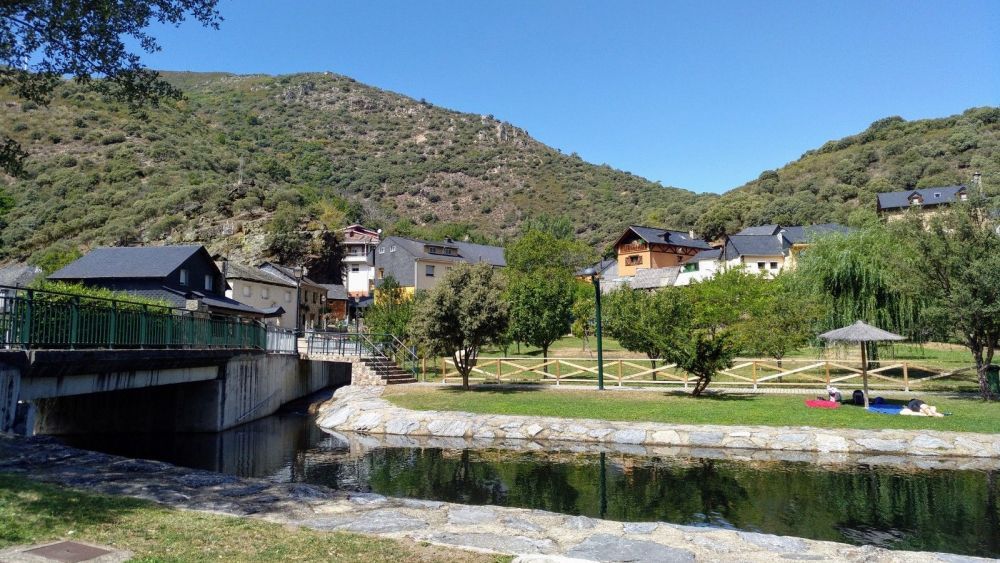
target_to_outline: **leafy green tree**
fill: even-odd
[[[984,199],[975,198],[970,205],[956,206],[926,222],[919,215],[900,225],[899,242],[913,250],[899,273],[918,282],[918,289],[927,299],[924,321],[936,331],[962,343],[972,352],[977,369],[980,391],[985,400],[994,398],[987,385],[987,368],[992,362],[1000,339],[1000,237],[993,231],[996,226]]]
[[[804,290],[822,302],[826,315],[820,327],[821,331],[847,326],[859,320],[922,341],[928,336],[921,331],[921,313],[925,304],[925,293],[916,290],[913,277],[899,275],[899,264],[914,258],[907,247],[903,245],[880,223],[869,223],[864,227],[848,234],[832,233],[819,239],[799,256],[796,274]]]
[[[345,253],[344,248],[337,233],[324,230],[314,242],[315,251],[314,256],[307,264],[310,277],[320,283],[339,284],[343,283],[343,260]]]
[[[48,276],[82,256],[81,252],[75,247],[61,244],[57,244],[50,247],[45,250],[38,253],[31,258],[30,263],[42,269],[44,276]]]
[[[307,234],[300,230],[299,226],[303,219],[301,211],[297,208],[287,203],[283,203],[278,206],[268,226],[268,234],[266,240],[267,251],[282,263],[296,263],[302,261],[309,249],[310,238]]]
[[[657,318],[656,314],[663,310],[654,310],[651,305],[655,294],[643,291],[636,291],[624,286],[604,295],[602,311],[602,327],[606,334],[617,340],[622,347],[632,352],[643,353],[652,361],[662,355],[659,339],[653,334],[672,322],[671,317]],[[650,365],[655,368],[655,362]]]
[[[594,289],[591,283],[577,281],[572,309],[573,321],[571,327],[571,334],[582,341],[583,351],[590,353],[590,337],[594,335],[595,329],[595,316],[596,310]]]
[[[510,304],[510,322],[519,340],[542,349],[543,358],[547,361],[549,348],[552,343],[569,333],[572,319],[576,283],[570,272],[547,269],[531,274],[512,275],[507,294]]]
[[[753,315],[760,307],[764,281],[761,277],[747,272],[739,267],[722,271],[708,280],[681,287],[667,288],[656,293],[650,306],[659,318],[670,319],[671,322],[660,325],[654,335],[655,342],[666,358],[697,378],[691,394],[698,396],[706,389],[718,372],[729,368],[742,347],[740,335],[748,323],[756,322]]]
[[[376,291],[376,297],[373,303],[364,314],[365,324],[369,331],[376,334],[393,335],[401,339],[406,339],[415,307],[414,300],[407,295],[394,277],[386,274]]]
[[[596,255],[593,249],[578,241],[565,238],[559,238],[549,232],[537,230],[529,230],[506,247],[505,256],[508,270],[520,274],[531,274],[555,269],[571,273],[595,261]]]
[[[752,306],[748,321],[739,323],[739,339],[743,353],[755,356],[766,356],[775,358],[779,364],[788,353],[808,344],[815,339],[825,311],[819,299],[811,292],[801,290],[794,273],[784,273],[772,280],[747,278],[745,283],[758,284],[756,301]]]
[[[98,92],[135,107],[148,102],[155,103],[165,98],[180,98],[180,91],[159,78],[158,73],[143,67],[139,55],[129,50],[124,39],[131,38],[144,52],[151,53],[159,50],[156,39],[145,30],[152,24],[178,25],[190,16],[206,26],[217,28],[221,18],[216,9],[217,0],[152,0],[141,2],[122,2],[107,0],[80,2],[53,2],[42,0],[15,0],[0,4],[0,87],[10,88],[16,96],[33,103],[43,104],[49,101],[53,91],[66,75]],[[15,175],[21,172],[25,154],[18,142],[3,135],[0,139],[0,169]]]
[[[432,353],[451,356],[462,378],[464,389],[469,390],[469,375],[476,363],[480,349],[484,346],[495,342],[504,334],[508,324],[508,306],[504,298],[504,277],[490,265],[482,263],[473,265],[459,264],[450,270],[420,304],[410,325],[412,335],[423,349]]]

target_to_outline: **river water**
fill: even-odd
[[[189,467],[278,481],[306,482],[346,490],[451,502],[531,508],[624,521],[661,521],[692,525],[705,525],[899,549],[935,551],[994,557],[1000,556],[1000,486],[997,471],[961,470],[927,470],[857,463],[822,466],[804,462],[740,461],[682,456],[647,456],[616,452],[585,453],[420,447],[379,447],[353,455],[343,441],[320,430],[306,413],[279,414],[218,434],[109,434],[60,437],[69,445],[131,457],[155,459]]]

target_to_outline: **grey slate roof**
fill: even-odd
[[[617,276],[617,259],[605,259],[596,264],[591,265],[580,269],[575,272],[575,276],[585,276],[585,270],[589,268],[594,268],[602,277]]]
[[[384,247],[388,246],[397,245],[405,249],[413,258],[433,260],[476,263],[483,262],[496,266],[506,266],[506,261],[504,255],[504,249],[500,247],[456,241],[428,241],[396,236],[392,236],[384,239],[380,246]],[[458,249],[458,256],[453,256],[427,253],[426,248],[427,246],[450,247]]]
[[[949,204],[960,201],[958,194],[966,190],[966,185],[955,185],[894,192],[877,193],[878,206],[879,210],[888,210],[910,208],[910,197],[917,194],[923,198],[922,207],[933,206],[943,204]]]
[[[211,308],[262,315],[263,311],[230,298],[220,295],[208,294],[198,291],[181,292],[155,283],[151,283],[141,287],[132,287],[123,291],[133,295],[166,301],[179,308],[184,308],[188,299],[197,299]]]
[[[721,254],[721,249],[713,249],[709,250],[703,250],[686,260],[686,263],[690,263],[702,261],[707,260],[718,260]]]
[[[320,284],[320,286],[327,289],[327,300],[347,300],[348,296],[346,288],[344,285],[336,284]]]
[[[701,239],[691,237],[689,233],[680,231],[632,225],[627,228],[648,243],[655,244],[671,244],[677,246],[704,249],[708,249],[712,247],[705,241]]]
[[[296,285],[296,280],[293,268],[271,262],[264,262],[258,267],[260,268],[271,267],[273,271],[267,271],[267,273],[285,281],[295,287]],[[302,276],[302,285],[310,285],[316,287],[321,287],[321,285],[306,276]]]
[[[231,262],[225,264],[226,268],[225,273],[226,279],[239,279],[287,287],[295,287],[295,284],[273,274],[255,267]]]
[[[746,228],[735,234],[740,235],[767,235],[772,236],[777,234],[781,228],[778,224],[770,224],[768,225],[754,226]]]
[[[780,239],[775,235],[733,235],[727,238],[722,256],[727,260],[743,256],[783,256],[785,247]]]
[[[680,267],[664,267],[666,268],[644,269],[637,270],[636,273],[629,282],[630,287],[634,289],[655,289],[673,286],[680,272]]]
[[[93,250],[84,256],[49,276],[52,280],[69,279],[102,279],[113,278],[128,279],[161,278],[168,276],[190,257],[204,248],[199,245],[186,245],[182,246],[136,247],[101,247]]]

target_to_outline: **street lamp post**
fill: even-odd
[[[597,368],[598,378],[598,390],[604,390],[604,371],[602,341],[601,302],[600,277],[597,271],[591,267],[584,270],[584,275],[589,277],[594,285],[595,289],[595,326],[596,324],[595,334],[597,342],[597,358],[598,364]]]

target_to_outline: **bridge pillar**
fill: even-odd
[[[0,363],[0,432],[12,432],[15,422],[19,396],[20,396],[21,374],[20,368]]]

